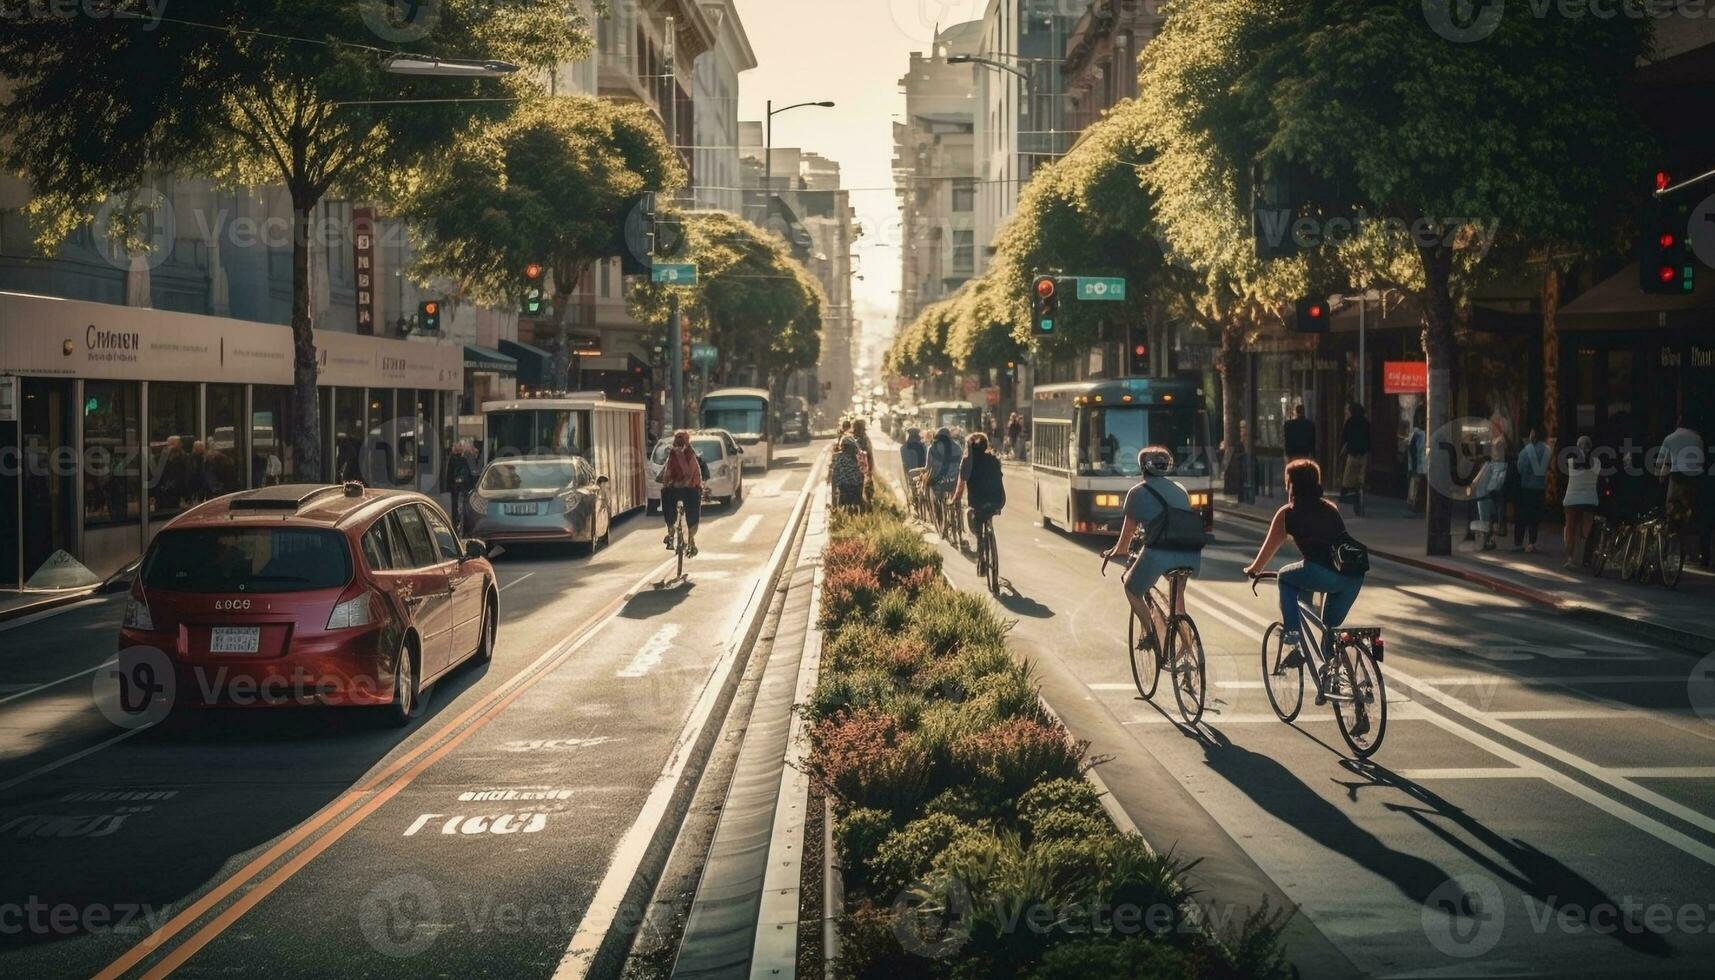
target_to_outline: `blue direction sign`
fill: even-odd
[[[718,349],[713,345],[698,343],[691,343],[690,348],[690,358],[694,365],[711,367],[718,362]]]
[[[1077,277],[1077,298],[1081,301],[1124,301],[1126,297],[1126,280],[1122,278],[1096,277]]]
[[[694,264],[682,263],[677,264],[663,263],[657,263],[652,268],[652,281],[657,284],[674,285],[695,285],[697,281],[697,268]]]

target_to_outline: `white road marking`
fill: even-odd
[[[1617,776],[1631,778],[1715,778],[1715,766],[1689,766],[1682,767],[1611,768],[1605,771]]]
[[[1472,768],[1431,768],[1398,770],[1396,774],[1403,779],[1416,782],[1428,780],[1447,779],[1482,779],[1539,778],[1540,774],[1534,771],[1511,767],[1474,767]]]
[[[1384,670],[1384,677],[1391,683],[1396,682],[1420,694],[1417,701],[1433,700],[1469,723],[1479,725],[1552,758],[1592,778],[1706,831],[1715,830],[1715,820],[1620,776],[1614,775],[1600,766],[1468,706],[1433,686],[1391,665]],[[1436,712],[1423,710],[1421,718],[1507,762],[1534,771],[1561,790],[1714,867],[1715,849],[1502,743]],[[1202,587],[1196,593],[1207,603],[1221,603],[1234,613],[1253,620],[1261,630],[1270,622]]]
[[[0,632],[9,631],[88,606],[101,601],[103,597],[90,597],[90,598],[34,613],[0,624]]]
[[[616,672],[616,676],[622,678],[641,678],[659,664],[682,628],[680,624],[666,624],[659,628],[656,632],[637,652],[627,666]]]
[[[503,592],[507,589],[537,574],[533,571],[526,572],[504,585],[500,586],[498,591]]]
[[[1615,709],[1538,709],[1534,710],[1504,710],[1487,712],[1486,717],[1507,720],[1596,720],[1629,718],[1635,716],[1634,712]]]
[[[762,521],[762,514],[748,516],[733,533],[730,539],[731,543],[738,544],[748,541]]]
[[[93,667],[50,681],[30,686],[0,699],[0,705],[27,696],[31,694],[89,674],[116,663],[116,659],[110,659]]]
[[[52,771],[79,760],[114,744],[147,730],[152,725],[145,725],[140,727],[123,731],[118,735],[16,777],[0,784],[0,791],[4,791],[35,777]]]

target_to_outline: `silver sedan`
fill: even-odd
[[[465,522],[467,535],[494,544],[513,542],[557,542],[590,544],[591,548],[607,540],[612,515],[605,476],[598,476],[589,462],[577,456],[537,457],[498,460],[489,464],[470,497]]]

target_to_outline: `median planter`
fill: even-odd
[[[833,974],[853,978],[996,978],[1283,977],[1289,975],[1278,941],[1278,919],[1259,913],[1230,936],[1214,937],[1199,929],[1184,873],[1195,863],[1153,851],[1140,836],[1117,831],[1087,779],[1086,747],[1043,709],[1027,665],[1007,651],[1008,624],[987,598],[957,591],[940,574],[941,557],[885,498],[864,514],[835,516],[826,549],[821,614],[825,651],[817,686],[804,708],[810,739],[809,774],[834,805],[833,856],[843,875],[847,907],[838,914],[840,950]]]

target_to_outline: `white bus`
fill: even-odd
[[[646,505],[644,404],[610,401],[600,392],[575,394],[563,399],[529,399],[483,403],[485,434],[483,445],[483,465],[497,459],[537,455],[578,455],[592,464],[599,475],[609,478],[610,511],[615,517]]]
[[[1137,458],[1140,449],[1154,444],[1171,449],[1177,465],[1169,476],[1184,489],[1210,531],[1213,525],[1213,503],[1218,472],[1212,426],[1203,393],[1194,380],[1137,378],[1119,379],[1038,386],[1034,393],[1030,457],[1038,512],[1045,526],[1056,525],[1070,532],[1117,535],[1121,525],[1126,494],[1141,478]]]
[[[757,468],[767,471],[772,463],[772,445],[776,427],[772,412],[771,397],[767,390],[750,388],[727,388],[711,391],[702,398],[700,405],[701,429],[724,429],[731,433],[743,450],[742,467],[746,469]]]
[[[926,431],[926,438],[942,427],[959,430],[966,436],[978,430],[982,420],[982,412],[974,403],[967,401],[943,401],[919,405],[918,410],[924,420]]]

